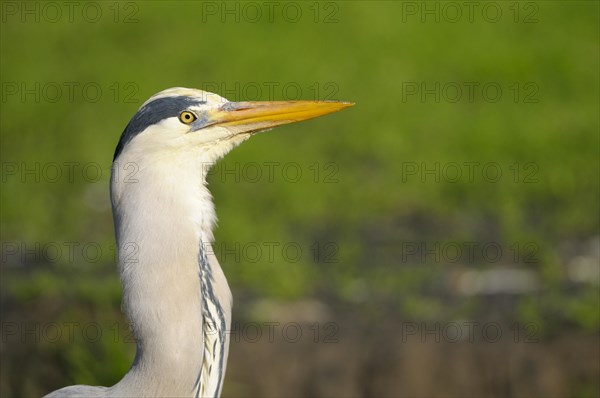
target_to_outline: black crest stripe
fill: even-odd
[[[207,103],[191,97],[183,96],[171,96],[156,99],[141,107],[129,122],[121,136],[114,155],[113,161],[117,158],[127,144],[140,133],[150,126],[159,122],[164,119],[176,116],[182,111],[193,105],[202,104]]]

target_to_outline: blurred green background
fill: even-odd
[[[110,162],[121,131],[144,100],[161,89],[176,86],[203,88],[234,100],[336,99],[357,102],[351,110],[259,135],[229,154],[210,174],[219,219],[215,247],[234,294],[234,332],[223,396],[410,396],[598,396],[600,311],[599,294],[599,7],[597,1],[493,2],[395,2],[391,1],[305,2],[94,2],[77,4],[5,1],[1,3],[1,233],[2,237],[1,290],[2,326],[0,396],[38,396],[68,384],[113,385],[129,369],[135,350],[120,310],[121,289],[114,261],[114,239],[108,189]],[[287,324],[303,332],[298,341],[282,331]],[[268,323],[278,322],[273,341],[268,338]]]

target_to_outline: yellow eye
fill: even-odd
[[[186,124],[190,124],[196,120],[197,118],[195,114],[189,111],[184,111],[179,114],[179,119],[182,123]]]

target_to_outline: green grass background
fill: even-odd
[[[58,23],[7,14],[4,7],[0,42],[2,94],[1,112],[2,156],[1,230],[3,243],[25,242],[29,248],[54,242],[97,242],[104,251],[100,262],[75,263],[64,256],[52,263],[31,261],[23,265],[12,256],[2,257],[2,322],[120,322],[120,287],[110,248],[114,241],[108,193],[108,171],[118,137],[135,110],[151,95],[167,87],[219,87],[230,100],[247,100],[236,87],[262,86],[258,100],[288,99],[280,88],[289,82],[301,88],[304,99],[324,98],[355,101],[356,107],[328,117],[278,129],[256,137],[228,155],[209,178],[220,220],[215,241],[225,243],[297,242],[307,254],[315,242],[335,244],[337,262],[314,261],[313,255],[303,255],[299,262],[263,261],[252,263],[225,257],[221,262],[236,298],[236,314],[243,318],[247,303],[260,298],[285,301],[316,297],[351,317],[379,320],[394,318],[440,320],[475,317],[488,310],[479,297],[449,299],[442,292],[445,277],[454,269],[488,269],[507,266],[534,270],[542,283],[539,293],[520,295],[505,318],[539,324],[543,336],[560,335],[568,330],[597,334],[600,329],[598,279],[574,286],[568,280],[568,261],[589,244],[599,245],[599,89],[598,2],[496,2],[504,14],[496,24],[485,21],[478,6],[471,23],[465,14],[457,23],[406,14],[406,1],[295,2],[304,14],[298,23],[289,23],[276,11],[272,22],[263,17],[258,23],[206,15],[206,2],[120,2],[118,22],[113,22],[115,4],[101,1],[102,19],[90,24],[76,12],[73,23],[64,14]],[[134,347],[104,339],[94,345],[79,339],[73,343],[54,344],[42,341],[3,345],[1,396],[38,395],[61,385],[77,383],[109,385],[119,379],[129,366]],[[414,264],[401,260],[401,242],[497,242],[507,255],[493,265],[480,259],[458,264],[429,261]],[[499,164],[504,176],[496,183],[485,182],[477,172],[473,183],[463,176],[458,182],[421,180],[419,175],[402,178],[407,164],[425,165],[471,162]],[[6,174],[6,164],[46,165],[50,162],[96,163],[105,174],[93,184],[76,175],[72,183],[63,177],[56,183]],[[504,91],[498,102],[485,101],[477,88],[472,102],[464,94],[458,102],[404,95],[407,83],[427,85],[470,82],[498,84]],[[276,171],[274,181],[240,179],[219,172],[244,168],[250,162],[300,165],[304,177],[292,184]],[[57,102],[9,93],[15,84],[33,88],[37,82],[42,88],[57,82],[65,90]],[[97,83],[103,90],[97,102],[87,101],[76,88],[73,102],[67,96],[64,82]],[[531,242],[538,248],[535,264],[511,261],[509,246]],[[317,164],[321,173],[329,162],[335,166],[334,182],[314,181],[311,166]],[[521,173],[529,163],[535,165],[535,179],[527,184],[522,173],[514,182],[509,166],[517,164]],[[531,103],[525,101],[530,82],[538,88]],[[271,97],[264,82],[279,83]],[[134,11],[133,21],[122,23],[126,13]],[[519,100],[514,100],[513,84],[519,84]],[[533,19],[525,24],[525,16],[534,10]],[[322,22],[333,11],[333,23]],[[514,7],[521,11],[515,23]],[[321,11],[315,24],[314,9]]]

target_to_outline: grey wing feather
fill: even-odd
[[[59,389],[48,394],[43,397],[46,398],[85,398],[102,397],[106,397],[108,388],[106,387],[97,387],[82,385],[76,385]]]

